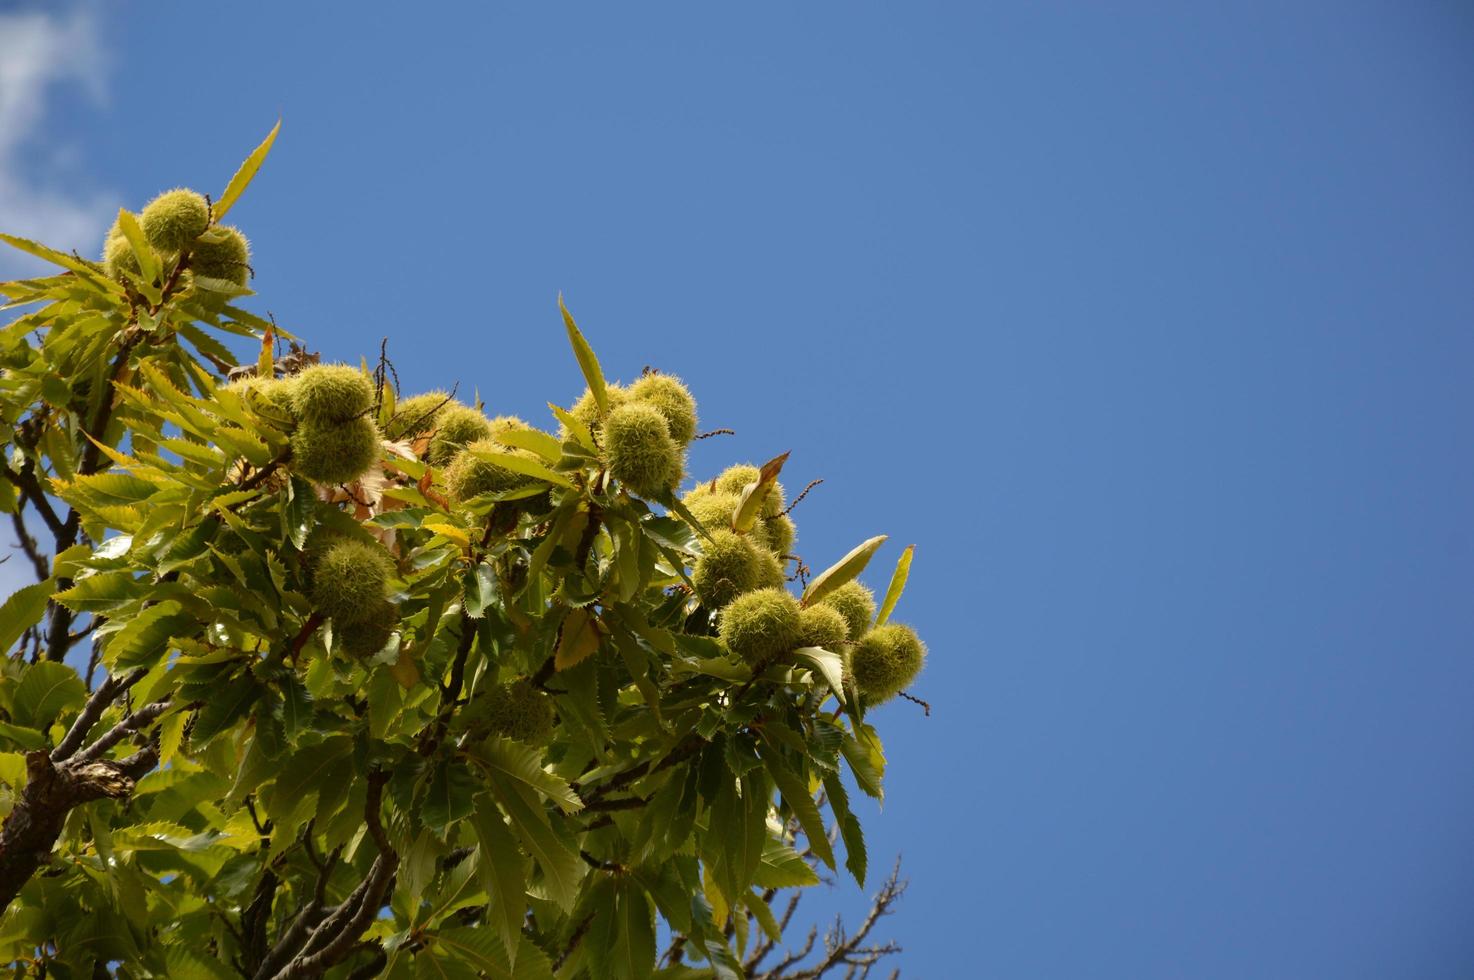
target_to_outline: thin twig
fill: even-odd
[[[138,668],[128,674],[111,676],[100,685],[85,704],[83,709],[63,739],[50,754],[52,763],[59,763],[68,759],[80,749],[87,735],[109,705],[119,696],[143,678],[147,672],[145,668]]]

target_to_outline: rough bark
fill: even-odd
[[[157,752],[149,746],[122,761],[77,759],[54,764],[46,749],[34,750],[26,754],[27,780],[24,790],[0,830],[0,910],[6,908],[38,868],[48,862],[68,814],[74,807],[103,798],[122,798],[131,794],[138,779],[157,765]]]

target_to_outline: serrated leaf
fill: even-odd
[[[269,813],[279,822],[300,809],[310,800],[318,798],[321,791],[335,782],[345,782],[351,768],[352,739],[342,734],[328,738],[319,743],[303,747],[283,763],[274,783],[262,796]]]
[[[754,884],[763,888],[777,888],[806,887],[818,884],[820,880],[813,868],[793,848],[769,837],[754,877]]]
[[[159,762],[161,767],[169,764],[178,752],[181,744],[184,728],[188,715],[186,711],[176,711],[165,716],[159,725]]]
[[[884,600],[877,615],[875,623],[876,626],[884,625],[895,608],[903,592],[909,576],[915,545],[907,545],[900,557],[885,594]]]
[[[843,685],[843,659],[839,654],[820,647],[801,647],[793,651],[794,656],[812,664],[841,703],[846,701]]]
[[[288,675],[279,681],[281,692],[281,713],[284,732],[289,739],[293,739],[310,728],[313,711],[313,700],[310,694],[295,675]]]
[[[466,573],[463,579],[463,607],[466,615],[474,619],[482,619],[486,610],[495,602],[499,591],[495,569],[486,564],[481,564]]]
[[[507,738],[491,737],[470,751],[470,755],[490,771],[511,782],[520,784],[551,799],[566,813],[575,813],[582,809],[583,803],[565,780],[543,768],[541,756],[536,750],[522,743]]]
[[[442,930],[436,934],[433,945],[434,949],[449,953],[462,963],[478,972],[472,975],[499,977],[506,975],[509,967],[503,948],[487,930],[463,927]],[[450,972],[432,973],[426,974],[422,972],[421,976],[451,976]],[[425,956],[422,952],[416,958],[417,965]],[[437,964],[437,968],[444,970],[442,964]]]
[[[709,542],[714,541],[713,537],[705,527],[677,497],[672,495],[658,502],[660,502],[678,514],[687,525],[691,529]]]
[[[166,651],[168,642],[175,635],[186,630],[192,632],[197,623],[193,617],[182,614],[182,606],[175,600],[166,600],[144,609],[130,618],[128,622],[108,639],[105,651],[105,660],[116,672],[141,666],[152,667]]]
[[[825,774],[823,781],[827,800],[835,816],[846,851],[846,866],[859,886],[863,889],[867,870],[867,853],[861,825],[857,817],[851,811],[847,792],[842,781],[836,773]]]
[[[782,943],[782,934],[781,929],[768,904],[757,893],[749,893],[745,905],[750,910],[769,939],[776,943]]]
[[[126,472],[115,472],[80,476],[67,480],[53,481],[58,496],[67,501],[84,503],[93,507],[134,505],[146,502],[159,492],[160,485]]]
[[[203,747],[214,737],[224,731],[245,715],[261,694],[261,688],[254,678],[247,675],[235,678],[220,687],[197,713],[190,737],[191,745],[197,750]]]
[[[839,561],[812,580],[804,591],[802,598],[803,604],[808,605],[817,602],[837,588],[856,578],[865,567],[878,549],[887,539],[887,535],[880,535],[867,540],[856,547]]]
[[[131,572],[126,571],[101,572],[78,581],[70,588],[54,595],[53,599],[76,613],[110,612],[147,595],[150,591],[147,583],[134,578]]]
[[[470,815],[473,809],[472,798],[478,784],[463,762],[454,759],[442,760],[432,768],[426,784],[426,792],[419,808],[419,815],[425,826],[444,836],[452,825]]]
[[[761,858],[768,835],[766,822],[769,805],[766,782],[761,771],[751,772],[737,780],[722,764],[717,794],[709,806],[710,822],[703,844],[708,863],[713,866],[714,877],[727,906],[736,905],[750,885]]]
[[[9,596],[0,607],[0,656],[8,652],[26,630],[40,621],[45,613],[48,602],[56,589],[55,579],[48,579],[42,582],[20,588]]]
[[[644,891],[635,880],[625,876],[616,882],[617,919],[611,960],[617,977],[644,980],[652,975],[655,961],[655,936],[653,915]]]
[[[877,799],[883,799],[883,780],[885,761],[879,738],[867,723],[857,726],[858,736],[847,735],[841,743],[841,751],[855,776],[857,784],[869,795]]]
[[[788,767],[771,741],[765,741],[764,761],[785,802],[792,811],[803,829],[811,850],[831,869],[835,868],[835,859],[829,843],[822,817],[803,777]]]
[[[475,797],[472,821],[479,847],[480,859],[478,866],[483,888],[490,898],[493,909],[492,920],[506,950],[515,954],[525,915],[528,860],[519,849],[515,838],[491,796],[484,793]]]
[[[86,685],[74,669],[60,662],[42,661],[27,667],[14,691],[11,715],[17,724],[45,731],[62,712],[82,705],[87,699]]]
[[[12,235],[0,233],[0,240],[19,250],[72,271],[82,276],[95,285],[100,283],[119,296],[126,294],[122,286],[98,274],[97,271],[73,256],[57,251],[39,243]]]
[[[528,791],[494,775],[490,781],[497,800],[510,817],[513,827],[526,850],[532,855],[543,874],[543,887],[550,899],[567,911],[571,911],[578,898],[578,886],[584,867],[580,858],[554,833],[545,811],[527,798]]]
[[[581,370],[598,407],[601,417],[607,414],[609,408],[606,384],[600,365],[592,349],[577,326],[560,295],[558,299],[559,308],[564,321],[568,336]]]
[[[572,415],[568,411],[549,401],[548,407],[572,437],[575,444],[590,453],[596,452],[597,448],[588,427]]]
[[[233,176],[218,201],[214,202],[212,212],[213,219],[217,224],[233,206],[243,193],[261,166],[269,152],[280,130],[282,124],[280,118],[266,138],[244,161]]]
[[[599,651],[603,635],[597,618],[589,609],[575,608],[570,610],[563,622],[555,656],[555,669],[561,671],[571,668]]]

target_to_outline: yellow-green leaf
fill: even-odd
[[[838,587],[856,578],[865,567],[878,549],[888,539],[884,534],[869,539],[859,545],[838,562],[827,569],[809,583],[802,596],[803,604],[808,605],[818,601]]]
[[[573,485],[569,479],[534,460],[508,452],[506,453],[473,448],[469,450],[477,458],[507,470],[560,486],[569,487]]]
[[[39,622],[46,610],[48,601],[56,589],[53,578],[42,582],[24,587],[11,594],[0,606],[0,655],[5,654],[27,629]]]
[[[226,214],[243,193],[261,166],[269,152],[281,128],[281,120],[279,119],[266,138],[246,159],[235,173],[218,201],[213,204],[213,218],[217,224]]]
[[[117,220],[119,229],[122,231],[138,261],[144,282],[152,282],[157,278],[159,269],[157,260],[136,218],[129,211],[120,208]]]
[[[558,300],[559,306],[572,347],[579,365],[602,416],[608,413],[608,399],[605,380],[599,363],[592,349],[577,326],[560,295]]]
[[[597,651],[601,645],[602,636],[597,619],[589,610],[582,608],[573,608],[563,622],[555,657],[555,668],[560,671],[576,665]]]
[[[907,546],[900,557],[887,589],[884,599],[876,618],[875,625],[884,625],[895,608],[905,588],[915,548],[914,544]]]
[[[507,429],[496,434],[495,438],[499,442],[510,447],[529,450],[550,463],[556,463],[563,457],[559,441],[546,433],[533,429]]]

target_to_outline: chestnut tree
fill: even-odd
[[[56,274],[0,284],[12,320],[0,328],[0,501],[36,579],[0,603],[0,958],[17,976],[84,977],[817,977],[835,970],[861,977],[895,947],[866,939],[900,889],[893,873],[864,924],[804,944],[785,938],[798,892],[841,864],[862,887],[870,870],[851,791],[881,796],[885,756],[866,709],[904,692],[926,655],[916,632],[891,620],[911,564],[905,548],[879,602],[858,578],[886,539],[871,536],[816,575],[796,556],[792,506],[779,479],[785,457],[688,478],[686,449],[700,433],[695,399],[676,376],[651,371],[624,387],[610,381],[566,308],[561,314],[584,392],[540,427],[439,390],[405,397],[387,361],[326,364],[286,330],[241,306],[252,278],[248,240],[224,221],[267,155],[275,129],[215,199],[179,188],[116,220],[97,262],[8,235],[3,241],[60,268]]]

